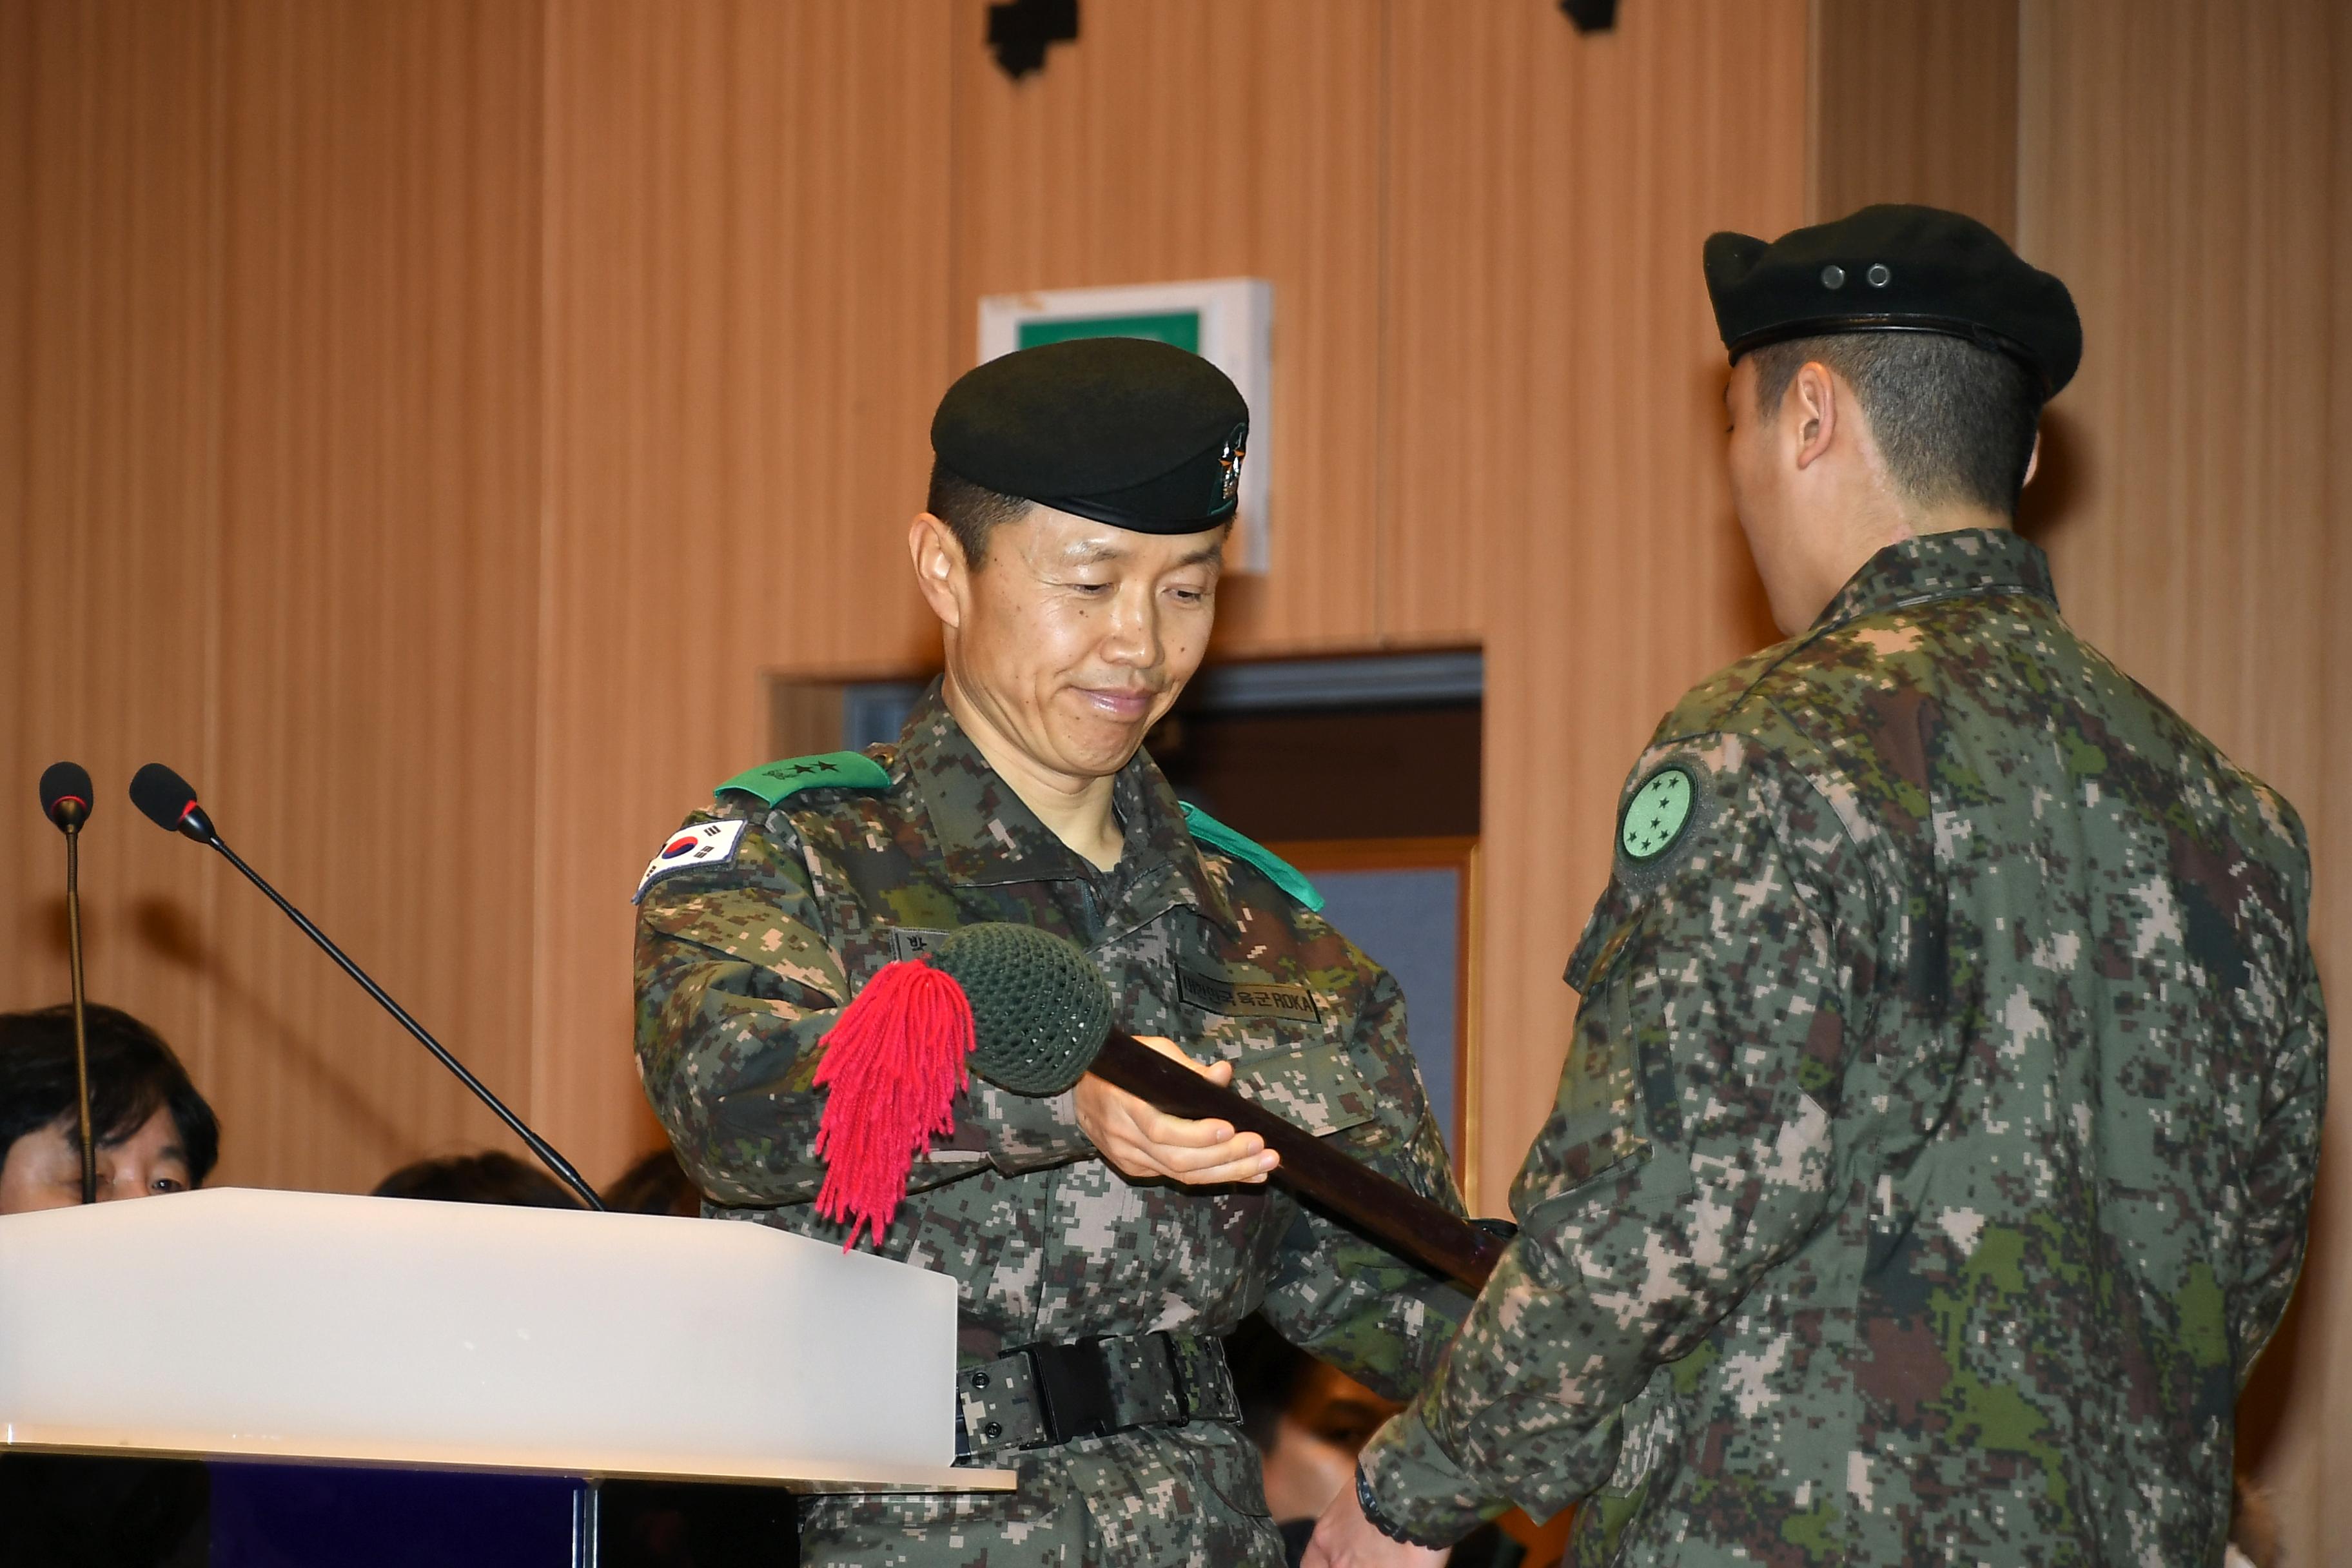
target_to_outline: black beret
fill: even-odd
[[[1927,331],[1963,338],[2016,358],[2041,375],[2046,398],[2073,378],[2082,353],[2081,322],[2064,283],[2022,260],[1992,229],[1963,215],[1919,205],[1879,204],[1834,222],[1797,229],[1770,243],[1736,233],[1716,233],[1705,243],[1705,272],[1721,337],[1734,362],[1752,348],[1802,336],[1866,331]]]
[[[985,362],[953,383],[940,405],[930,430],[934,451],[942,465],[971,483],[1131,531],[1160,535],[1201,531],[1233,517],[1248,427],[1248,407],[1230,379],[1207,359],[1161,342],[1132,338],[1087,338],[1035,346]]]

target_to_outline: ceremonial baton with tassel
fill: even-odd
[[[1505,1248],[1505,1240],[1342,1153],[1311,1133],[1228,1088],[1220,1087],[1112,1027],[1112,998],[1101,976],[1074,945],[1034,927],[989,922],[957,931],[926,957],[887,964],[844,1011],[828,1036],[814,1081],[830,1091],[815,1146],[829,1166],[816,1205],[822,1215],[879,1237],[904,1198],[908,1173],[934,1136],[952,1131],[952,1101],[972,1073],[1012,1092],[1041,1097],[1062,1093],[1088,1071],[1174,1115],[1229,1121],[1239,1131],[1257,1133],[1282,1159],[1274,1176],[1400,1254],[1475,1291],[1484,1284]]]

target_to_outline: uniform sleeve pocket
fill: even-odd
[[[1570,959],[1564,980],[1583,997],[1591,997],[1606,976],[1640,921],[1623,889],[1613,881],[1593,910]]]
[[[1373,1121],[1376,1109],[1370,1088],[1341,1043],[1320,1043],[1294,1050],[1263,1053],[1236,1061],[1234,1089],[1319,1137]]]
[[[1524,1216],[1537,1205],[1574,1190],[1625,1163],[1647,1156],[1652,1140],[1637,1046],[1628,1016],[1625,977],[1612,976],[1605,992],[1591,995],[1577,1016],[1573,1043],[1561,1073],[1553,1110],[1529,1155],[1512,1196],[1513,1209]]]

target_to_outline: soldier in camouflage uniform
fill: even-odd
[[[2072,300],[1979,224],[1926,208],[1874,208],[1775,243],[1716,236],[1706,270],[1729,350],[1733,494],[1787,641],[1702,682],[1664,721],[1624,786],[1612,878],[1567,973],[1583,998],[1556,1104],[1513,1190],[1522,1230],[1419,1401],[1373,1440],[1352,1491],[1322,1521],[1310,1565],[1410,1561],[1510,1499],[1540,1516],[1581,1501],[1574,1558],[1581,1563],[2208,1563],[2221,1561],[2231,1512],[2235,1396],[2292,1292],[2304,1247],[2324,1100],[2325,1017],[2306,932],[2309,879],[2305,831],[2288,805],[2074,635],[2062,617],[2042,552],[2005,527],[2031,466],[2037,412],[2080,357]]]
[[[1160,344],[1082,341],[985,364],[950,391],[932,432],[941,465],[913,538],[919,579],[947,626],[948,677],[917,706],[898,744],[767,765],[720,784],[715,805],[692,814],[639,889],[638,1057],[647,1093],[716,1213],[837,1240],[844,1233],[811,1207],[824,1172],[812,1147],[825,1101],[811,1084],[833,1019],[879,968],[972,922],[1025,921],[1085,947],[1110,984],[1128,1032],[1182,1041],[1190,1060],[1459,1213],[1444,1150],[1405,1041],[1405,1003],[1395,983],[1319,917],[1312,887],[1269,852],[1179,802],[1138,742],[1200,661],[1247,414],[1228,381],[1203,361]],[[953,1277],[960,1289],[959,1424],[971,1461],[1017,1470],[1017,1491],[812,1499],[803,1515],[806,1562],[873,1564],[1280,1563],[1254,1447],[1244,1436],[1219,1337],[1256,1310],[1292,1340],[1396,1398],[1410,1394],[1468,1306],[1467,1298],[1263,1182],[1274,1157],[1227,1125],[1168,1119],[1090,1077],[1069,1095],[1029,1100],[975,1079],[954,1107],[955,1131],[919,1161],[881,1254]]]

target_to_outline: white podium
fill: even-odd
[[[761,1482],[807,1491],[1010,1489],[1012,1471],[953,1467],[956,1290],[948,1278],[751,1224],[268,1191],[222,1189],[0,1217],[0,1443],[29,1448],[467,1468],[578,1477]]]

